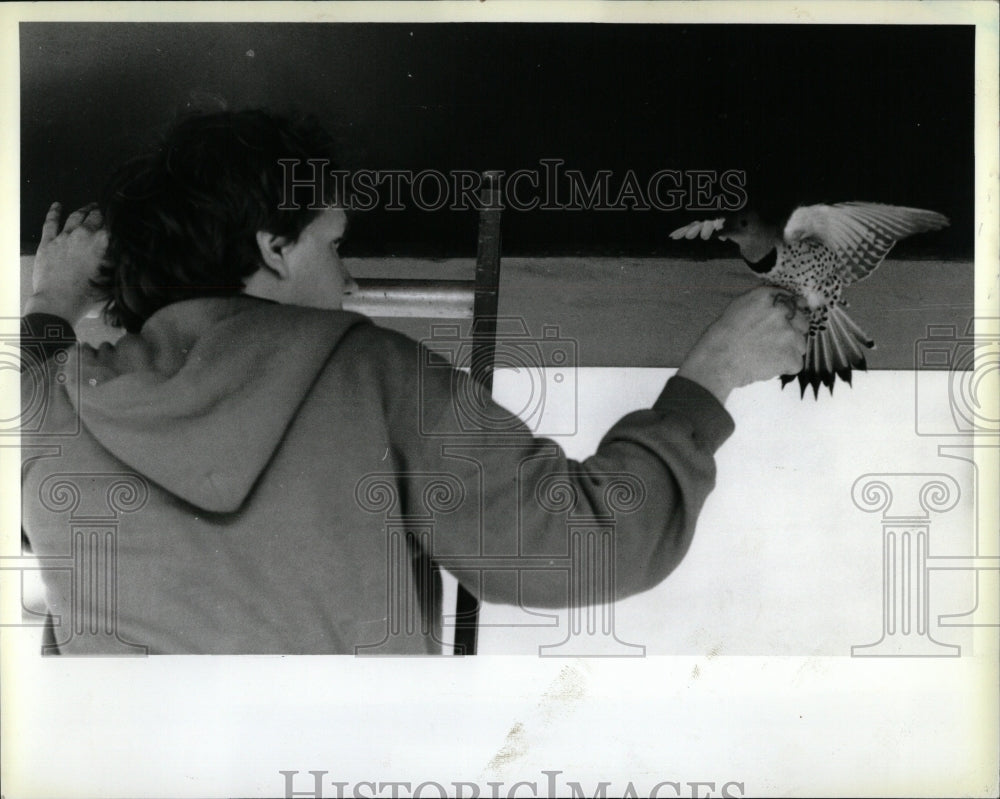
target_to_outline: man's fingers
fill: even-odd
[[[55,238],[59,231],[62,208],[60,202],[53,202],[50,207],[47,213],[42,227],[41,242],[46,243]]]
[[[103,225],[103,217],[96,202],[90,203],[72,212],[67,218],[64,225],[60,225],[62,206],[60,202],[53,202],[50,206],[43,224],[41,238],[41,243],[49,243],[59,235],[61,226],[63,232],[70,232],[82,225],[90,231],[98,231]]]
[[[803,337],[808,331],[811,317],[811,313],[802,299],[793,294],[776,290],[772,296],[772,303],[773,307],[784,306],[785,310],[784,317],[794,331]]]
[[[772,303],[773,307],[782,306],[786,309],[786,318],[790,321],[799,312],[798,303],[798,299],[796,295],[779,290],[774,290],[772,296]]]
[[[807,341],[805,337],[796,336],[794,341],[791,346],[784,350],[786,354],[785,373],[797,373],[802,367],[803,358],[807,350]]]
[[[105,251],[108,245],[108,234],[106,230],[100,229],[94,231],[94,237],[93,235],[92,245],[100,250],[101,254]]]
[[[95,203],[86,215],[82,223],[83,226],[92,231],[98,231],[103,225],[103,215]]]
[[[83,209],[77,209],[68,216],[63,227],[64,232],[70,232],[80,225],[86,215],[86,211]]]
[[[69,215],[63,228],[64,232],[70,232],[80,225],[97,206],[97,203],[91,203],[76,210]]]
[[[808,331],[810,323],[810,315],[800,313],[796,313],[788,320],[795,331],[804,336]]]

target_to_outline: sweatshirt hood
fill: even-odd
[[[352,327],[367,320],[358,314],[282,305],[240,296],[229,298],[203,298],[172,304],[155,313],[137,334],[126,334],[114,344],[80,345],[72,350],[64,371],[68,393],[88,431],[114,456],[176,496],[208,512],[237,511],[282,440],[288,426],[335,348]]]

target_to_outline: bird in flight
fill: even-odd
[[[830,205],[820,204],[797,207],[783,222],[770,223],[752,210],[744,210],[712,219],[692,222],[670,233],[672,239],[716,238],[736,243],[746,264],[769,284],[790,291],[805,301],[811,313],[807,349],[799,374],[781,376],[782,388],[797,377],[802,397],[809,385],[817,398],[820,384],[827,386],[832,394],[836,377],[850,384],[853,369],[866,370],[865,350],[874,348],[874,341],[844,311],[848,304],[841,298],[845,287],[870,275],[880,265],[897,241],[917,233],[938,230],[950,224],[946,216],[929,210],[865,202],[845,202]]]

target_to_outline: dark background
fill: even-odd
[[[54,198],[74,207],[94,198],[110,168],[151,141],[179,110],[224,101],[232,108],[260,105],[314,113],[338,136],[344,166],[378,169],[539,169],[539,158],[560,158],[586,175],[608,168],[620,179],[631,168],[643,179],[659,169],[745,169],[751,204],[779,208],[796,202],[865,200],[932,208],[952,217],[951,229],[903,242],[897,255],[965,260],[972,256],[973,194],[974,28],[970,26],[642,25],[582,24],[138,24],[25,23],[21,25],[22,251],[34,252],[43,215]],[[505,255],[732,256],[724,245],[672,242],[668,231],[705,213],[647,211],[575,212],[506,212],[502,223]],[[475,254],[476,212],[410,211],[357,213],[345,255],[471,256]]]

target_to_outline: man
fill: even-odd
[[[756,290],[738,299],[704,333],[651,409],[628,414],[609,430],[594,456],[576,464],[553,443],[518,430],[468,429],[467,420],[507,417],[473,381],[402,336],[340,309],[353,284],[337,253],[347,219],[334,196],[319,210],[284,202],[281,160],[327,159],[329,142],[317,127],[256,111],[191,116],[177,123],[158,147],[122,168],[110,181],[101,205],[72,212],[60,230],[61,209],[54,204],[45,222],[24,323],[25,354],[37,353],[21,380],[26,404],[41,393],[46,399],[41,425],[24,438],[23,527],[36,555],[63,557],[96,540],[99,552],[80,555],[75,576],[53,570],[44,572],[50,612],[61,621],[55,640],[62,653],[438,653],[441,610],[432,562],[452,571],[483,601],[562,607],[571,602],[565,560],[569,545],[565,511],[616,520],[610,599],[643,591],[662,581],[687,552],[700,508],[715,482],[714,453],[734,429],[723,405],[732,389],[799,369],[805,345],[806,317],[782,304],[774,290]],[[71,330],[95,300],[104,300],[106,317],[128,331],[115,345],[77,346]],[[115,534],[79,533],[83,506],[111,508]],[[609,488],[624,478],[638,501],[618,519]],[[82,579],[87,567],[108,583],[103,593]]]

